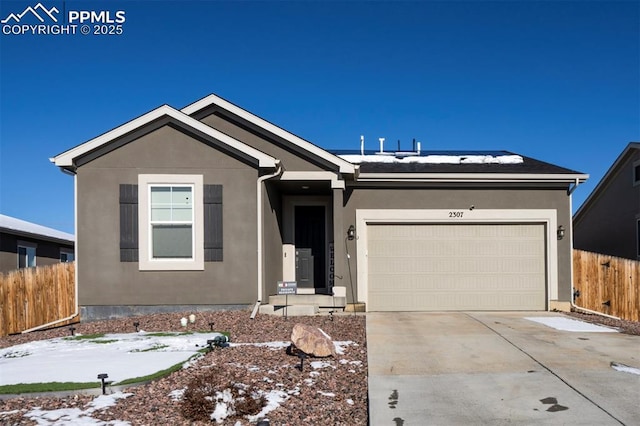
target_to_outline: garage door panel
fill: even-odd
[[[410,311],[431,310],[542,310],[546,308],[545,227],[541,224],[385,224],[367,226],[368,302],[370,310]]]
[[[369,242],[368,258],[391,257],[402,259],[415,259],[420,260],[426,256],[433,257],[475,257],[482,258],[499,256],[506,257],[519,257],[528,255],[534,257],[541,257],[544,253],[544,246],[540,246],[540,240],[513,240],[505,241],[501,240],[489,241],[474,240],[465,242],[461,245],[461,240],[433,240],[419,239],[421,240],[405,241],[393,240],[389,241],[379,240]],[[439,244],[432,244],[437,241]]]

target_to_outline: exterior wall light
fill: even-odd
[[[350,225],[347,232],[347,239],[350,240],[354,240],[355,236],[355,229],[354,225]]]
[[[557,230],[557,238],[558,240],[562,240],[564,238],[565,234],[565,228],[561,225],[560,225]]]

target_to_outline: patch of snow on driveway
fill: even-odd
[[[542,324],[549,327],[562,331],[579,332],[618,332],[617,330],[581,321],[562,317],[525,317],[525,319]]]
[[[633,367],[627,366],[627,365],[614,362],[611,362],[611,366],[614,370],[633,374],[640,375],[640,369]]]

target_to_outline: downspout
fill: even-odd
[[[78,316],[79,314],[78,285],[77,263],[78,259],[77,254],[78,254],[77,233],[78,229],[77,210],[77,175],[74,173],[64,169],[61,169],[63,173],[73,175],[74,181],[74,233],[75,237],[74,250],[74,261],[76,270],[74,276],[74,294],[75,306],[74,313],[70,316],[22,331],[21,334],[27,333],[50,327],[60,323],[68,321]]]
[[[261,301],[262,297],[263,273],[263,237],[262,233],[263,225],[262,187],[263,182],[278,176],[282,174],[283,169],[278,159],[276,165],[276,170],[274,173],[262,176],[257,179],[257,258],[258,256],[257,265],[258,266],[257,273],[257,301]]]
[[[606,314],[600,312],[577,306],[574,301],[575,290],[574,287],[574,278],[573,255],[574,248],[573,245],[573,220],[570,220],[569,227],[569,235],[571,236],[570,243],[571,260],[570,265],[571,294],[570,297],[570,306],[577,311],[592,314],[598,315],[613,319],[620,320],[620,318],[618,317]],[[567,191],[569,198],[570,207],[570,211],[572,211],[572,199],[571,195],[580,184],[579,180],[577,177],[575,183],[572,188],[571,186]]]

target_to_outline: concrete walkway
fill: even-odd
[[[523,318],[530,316],[563,316],[555,313],[371,313],[367,314],[368,370],[370,425],[499,425],[503,424],[594,425],[640,425],[640,375],[613,370],[611,361],[640,369],[640,337],[614,333],[565,332]]]

